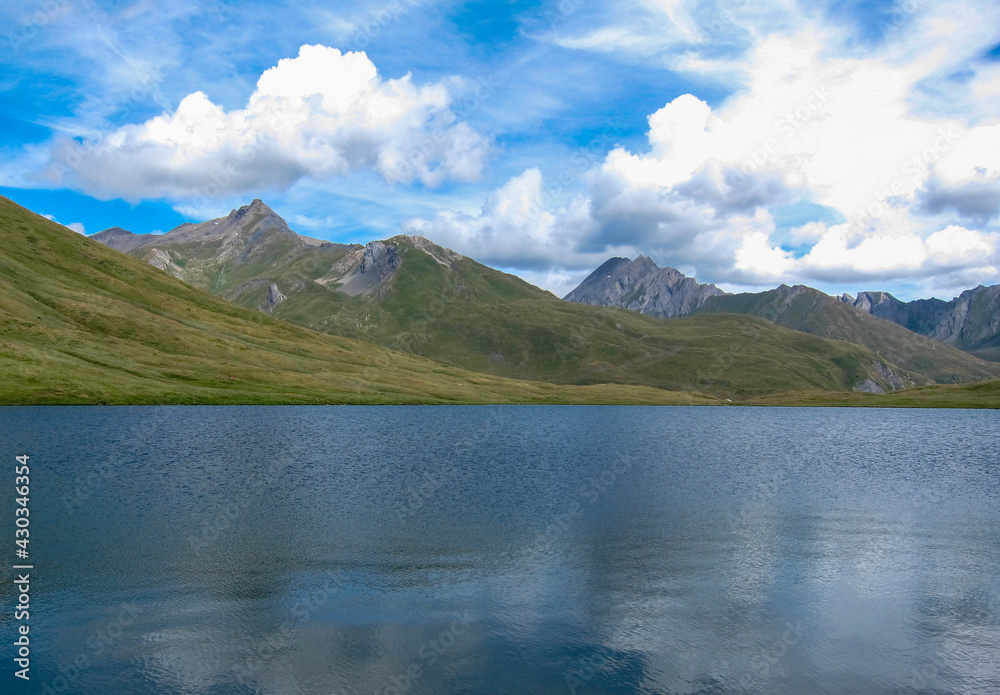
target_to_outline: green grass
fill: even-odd
[[[0,383],[0,404],[123,404],[182,403],[225,404],[326,403],[617,403],[698,404],[715,402],[710,396],[613,385],[571,387],[490,377],[347,338],[324,335],[237,306],[181,282],[139,260],[113,251],[0,198]]]
[[[884,394],[809,392],[779,394],[747,401],[747,405],[798,406],[882,407],[904,408],[979,408],[1000,409],[1000,379],[972,384],[960,385],[932,385]]]
[[[462,257],[444,265],[403,236],[388,240],[403,260],[387,294],[351,297],[313,281],[348,251],[337,249],[318,255],[313,247],[293,248],[286,233],[261,236],[249,258],[239,263],[210,243],[171,245],[170,253],[188,258],[188,267],[201,268],[202,276],[185,270],[183,276],[247,308],[259,308],[271,282],[276,282],[289,297],[274,310],[274,316],[321,332],[361,339],[480,373],[509,378],[572,385],[607,383],[639,385],[676,391],[700,392],[735,400],[791,390],[817,389],[847,391],[869,376],[888,386],[872,367],[883,359],[870,349],[789,330],[750,316],[710,316],[665,320],[618,309],[565,302],[522,280]],[[929,380],[918,372],[910,377],[913,384]]]
[[[846,403],[892,405],[896,394],[876,402],[863,395],[834,395],[870,375],[879,356],[869,349],[784,328],[755,317],[726,314],[662,320],[619,309],[566,303],[520,280],[463,258],[446,267],[402,239],[393,240],[405,261],[385,297],[349,297],[314,283],[345,248],[328,248],[322,262],[280,239],[246,262],[213,263],[217,249],[170,249],[184,269],[243,301],[247,308],[232,304],[0,199],[0,403],[208,403],[583,403],[712,404],[726,401],[758,403],[767,398],[811,404],[823,396]],[[254,311],[267,289],[266,267],[280,271],[282,282],[302,282],[304,288],[279,305],[280,315],[301,327]],[[990,407],[990,393],[974,398],[946,391],[920,396],[920,404],[955,402]],[[335,335],[320,334],[303,326],[314,326]]]
[[[1000,377],[1000,365],[982,360],[967,353],[913,332],[896,324],[857,310],[840,301],[811,288],[797,287],[784,287],[761,293],[750,293],[711,297],[700,311],[706,313],[737,313],[762,317],[780,325],[812,335],[845,341],[864,346],[901,370],[915,383],[960,383]]]

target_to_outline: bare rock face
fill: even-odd
[[[373,293],[383,296],[389,289],[392,279],[402,262],[401,256],[396,248],[381,241],[373,241],[366,245],[359,263],[343,276],[339,290],[351,296]]]
[[[889,366],[882,362],[877,362],[873,364],[874,370],[882,377],[889,386],[891,390],[898,390],[906,388],[906,385],[900,377],[894,373]]]
[[[687,315],[697,310],[708,298],[726,293],[712,284],[702,284],[672,268],[660,268],[650,259],[642,255],[632,261],[626,258],[613,258],[607,261],[564,298],[568,301],[597,305],[616,306],[654,316],[667,318]]]
[[[854,392],[881,394],[885,393],[885,389],[881,387],[878,383],[871,378],[867,378],[857,384],[853,389]]]
[[[888,365],[882,362],[874,362],[871,367],[875,375],[865,378],[853,387],[853,392],[858,392],[878,394],[886,393],[887,390],[892,391],[898,390],[906,388],[906,385],[900,377],[896,375]],[[875,379],[879,378],[881,382]]]
[[[401,238],[410,242],[416,248],[428,254],[441,265],[448,267],[452,263],[465,257],[449,249],[438,246],[424,237],[420,236],[408,236],[402,235]]]
[[[979,346],[997,342],[1000,337],[1000,284],[991,287],[980,286],[974,289],[967,290],[954,300],[953,321],[939,325],[939,331],[944,332],[956,345]]]
[[[841,300],[860,310],[901,325],[915,332],[959,348],[973,350],[1000,342],[1000,285],[988,287],[982,286],[962,292],[959,296],[947,302],[939,299],[923,299],[904,303],[886,292],[860,292],[855,300],[846,295]]]
[[[276,283],[271,283],[265,296],[264,303],[261,309],[266,313],[272,313],[277,306],[287,298],[279,289]]]
[[[147,262],[151,265],[172,275],[179,276],[182,270],[174,261],[168,252],[159,248],[154,248],[147,258]]]

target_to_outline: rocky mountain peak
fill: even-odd
[[[624,266],[629,266],[632,262],[630,259],[622,257],[613,257],[604,263],[587,278],[589,279],[604,276],[610,276],[615,274]]]
[[[564,298],[568,301],[599,305],[616,306],[655,316],[670,317],[685,315],[696,310],[710,297],[726,293],[713,285],[701,284],[673,268],[660,268],[649,258],[641,255],[634,260],[619,257],[609,259]]]
[[[281,219],[277,214],[259,199],[254,199],[249,205],[245,205],[231,211],[227,217],[228,220],[241,220],[247,217],[259,214],[272,215]]]
[[[139,235],[117,226],[109,228],[91,236],[92,239],[109,247],[126,253],[144,244],[149,237],[156,238],[151,235]]]
[[[251,242],[265,232],[273,231],[282,234],[298,237],[288,226],[286,221],[259,199],[254,199],[250,204],[231,211],[227,216],[210,220],[197,224],[184,223],[158,239],[157,245],[209,241],[221,241],[229,245],[234,244],[241,238]]]

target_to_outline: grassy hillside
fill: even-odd
[[[0,403],[445,403],[453,402],[708,403],[714,399],[647,388],[612,386],[569,387],[507,380],[473,373],[350,339],[322,335],[234,305],[181,282],[139,260],[111,250],[0,198],[0,393]]]
[[[966,408],[981,408],[1000,409],[1000,379],[972,384],[958,385],[932,385],[886,394],[812,392],[791,393],[758,398],[745,402],[751,405],[879,407]]]
[[[911,333],[893,324],[868,317],[877,324],[886,324],[891,335],[875,342],[876,349],[791,330],[747,316],[706,315],[665,320],[620,309],[565,302],[516,278],[465,258],[445,266],[401,236],[387,242],[394,245],[403,261],[393,280],[392,290],[381,297],[346,297],[327,288],[310,288],[291,296],[274,311],[275,315],[325,332],[353,336],[479,372],[514,378],[577,384],[607,382],[639,384],[674,390],[701,390],[724,398],[741,399],[767,393],[807,388],[848,391],[868,377],[888,389],[892,387],[873,365],[886,362],[909,385],[934,381],[966,381],[999,375],[1000,369]],[[896,369],[892,356],[907,360],[908,369]],[[319,296],[328,293],[341,296],[331,299]],[[859,338],[863,326],[849,336]],[[903,344],[912,350],[891,349]]]
[[[707,316],[668,321],[622,310],[566,302],[521,280],[416,238],[402,236],[385,241],[400,261],[389,282],[375,291],[348,297],[330,277],[338,277],[354,248],[332,245],[318,248],[297,242],[280,223],[269,234],[255,230],[253,244],[238,240],[160,244],[135,251],[140,258],[169,257],[168,271],[249,308],[265,309],[272,315],[318,331],[360,339],[492,376],[580,385],[612,382],[703,393],[735,400],[775,392],[806,389],[849,390],[866,378],[891,388],[874,364],[884,361],[867,349],[805,335],[746,316]],[[285,297],[275,305],[268,305],[266,297],[272,282]]]
[[[0,374],[0,403],[599,403],[704,404],[720,402],[712,397],[645,387],[602,384],[573,386],[513,380],[471,372],[355,340],[324,335],[231,304],[181,282],[143,262],[103,247],[0,197]],[[721,315],[664,322],[610,307],[582,314],[583,306],[557,302],[511,276],[489,279],[476,286],[445,276],[458,294],[508,293],[508,302],[455,304],[434,300],[450,291],[440,285],[426,296],[402,293],[388,312],[422,308],[424,321],[407,338],[447,353],[449,344],[461,346],[476,335],[496,371],[524,369],[525,350],[534,350],[532,363],[554,379],[572,379],[583,368],[596,380],[623,378],[698,384],[701,390],[736,400],[757,396],[753,403],[995,407],[1000,403],[1000,381],[959,387],[934,387],[878,396],[817,391],[857,379],[873,355],[846,343],[818,339],[748,317]],[[366,331],[380,329],[376,322],[369,322]]]
[[[624,310],[537,299],[504,303],[448,302],[418,323],[394,320],[409,313],[391,301],[371,314],[378,322],[367,334],[379,333],[379,342],[404,348],[439,361],[457,364],[475,371],[514,378],[543,380],[558,383],[632,383],[676,390],[697,390],[732,399],[801,388],[848,390],[872,374],[876,356],[854,345],[815,338],[746,316],[712,316],[664,321]]]
[[[892,322],[870,315],[812,288],[784,286],[767,292],[719,296],[708,299],[701,309],[702,313],[737,313],[762,317],[780,325],[813,335],[847,341],[867,347],[888,362],[897,365],[916,383],[958,383],[988,379],[1000,376],[1000,365],[982,360],[939,342],[912,332]]]
[[[993,362],[1000,362],[1000,335],[983,341],[974,349],[968,351],[975,356],[981,359]]]

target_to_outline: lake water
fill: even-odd
[[[14,679],[13,647],[5,647],[0,691],[29,693],[235,695],[626,693],[908,694],[1000,693],[1000,411],[602,407],[147,407],[143,408],[9,408],[0,410],[7,477],[3,484],[8,569],[14,562],[14,455],[31,455],[31,682]],[[0,595],[4,643],[14,640],[17,588],[5,580]]]

